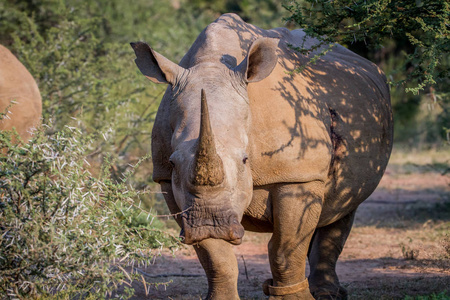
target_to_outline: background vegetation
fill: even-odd
[[[395,117],[395,140],[412,148],[425,148],[450,138],[450,79],[449,75],[450,59],[450,5],[448,1],[442,0],[393,1],[387,0],[374,1],[320,0],[308,0],[296,1],[286,1],[284,6],[290,13],[288,20],[297,24],[311,35],[319,37],[325,43],[338,42],[378,64],[385,72],[392,86],[391,94]]]
[[[70,260],[58,261],[55,257],[60,257],[59,248],[52,248],[45,243],[49,238],[54,239],[54,245],[62,245],[74,230],[71,224],[56,217],[66,205],[64,195],[79,188],[96,194],[99,190],[89,190],[96,185],[107,184],[106,189],[117,192],[103,208],[115,215],[110,226],[153,229],[142,218],[139,207],[126,225],[120,214],[120,203],[142,201],[142,208],[148,211],[151,207],[159,214],[168,212],[151,179],[152,166],[150,160],[144,159],[150,151],[150,136],[155,114],[165,86],[150,84],[134,65],[134,54],[128,42],[143,40],[173,61],[178,62],[204,27],[225,12],[236,12],[246,21],[263,28],[269,28],[289,25],[291,29],[299,24],[308,29],[311,34],[326,34],[341,41],[346,46],[380,65],[392,81],[401,83],[401,87],[393,87],[392,94],[396,125],[395,142],[409,149],[445,147],[450,126],[449,106],[448,3],[444,1],[404,1],[363,1],[371,8],[365,16],[360,1],[284,1],[286,9],[276,0],[169,0],[138,0],[130,2],[118,0],[6,0],[0,2],[0,43],[11,49],[30,71],[38,83],[43,99],[45,134],[39,135],[32,143],[38,148],[15,148],[10,145],[10,159],[3,155],[0,160],[0,195],[9,189],[24,186],[23,192],[33,196],[24,200],[13,195],[1,200],[1,214],[8,217],[8,224],[0,224],[3,235],[6,228],[14,228],[17,237],[23,240],[23,248],[8,248],[7,259],[1,261],[0,272],[14,268],[23,271],[2,277],[1,285],[11,284],[27,270],[22,282],[33,282],[30,278],[50,278],[48,265],[36,270],[20,269],[28,259],[15,257],[10,253],[18,253],[32,244],[43,251],[34,253],[33,259],[49,255],[49,262],[61,264],[57,272],[71,274]],[[64,192],[57,187],[64,174],[52,165],[53,160],[42,159],[46,154],[44,144],[57,153],[67,152],[67,158],[80,162],[71,172],[83,173],[69,182],[75,183]],[[16,295],[30,293],[34,295],[70,290],[57,280],[51,288],[41,288],[39,284],[10,287]],[[88,294],[92,290],[104,295],[109,282],[119,282],[126,275],[120,270],[117,274],[112,271],[100,285],[95,280],[81,289]],[[102,247],[98,248],[101,253],[90,252],[85,261],[87,265],[100,266],[99,261],[109,260],[121,254]],[[403,14],[422,14],[425,8],[432,12],[437,7],[436,14],[447,23],[435,23],[431,12],[414,27]],[[133,239],[134,247],[128,251],[136,254],[140,248],[160,247],[158,243],[149,244],[156,235],[149,234],[147,238],[137,235]],[[88,208],[88,202],[103,203],[104,199],[91,198],[76,204],[88,214],[99,214],[98,207]],[[25,166],[33,161],[39,161],[37,174],[28,174],[26,169],[15,170],[16,163]],[[38,186],[51,177],[54,190],[43,192]],[[36,234],[35,240],[25,238],[24,234],[31,226]],[[77,282],[77,274],[65,277],[64,284]],[[62,148],[58,143],[72,139],[74,147]],[[422,87],[419,94],[407,93],[404,88]],[[391,20],[382,28],[374,26],[377,20]],[[6,234],[2,239],[2,248],[11,243]],[[405,25],[412,38],[401,32],[401,25]],[[118,195],[118,189],[125,189],[126,199]],[[15,220],[21,220],[23,227],[15,228]],[[121,236],[114,245],[124,243],[125,236]],[[17,208],[5,206],[17,202],[21,203]],[[100,224],[88,223],[101,232]],[[171,246],[173,242],[167,235],[165,239]],[[83,140],[87,136],[94,136],[90,141]],[[2,135],[3,143],[7,143],[8,138]],[[34,222],[27,222],[32,213]],[[7,174],[8,167],[15,171]],[[51,210],[55,216],[48,215]],[[5,290],[3,296],[10,292]]]

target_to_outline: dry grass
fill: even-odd
[[[406,173],[406,174],[417,173],[444,173],[445,171],[449,172],[450,162],[450,145],[446,145],[441,148],[435,148],[423,151],[418,151],[414,149],[407,149],[400,146],[395,146],[391,155],[389,164],[390,170],[394,171],[401,174]]]

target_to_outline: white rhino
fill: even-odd
[[[15,128],[18,134],[24,142],[29,140],[32,134],[32,129],[39,124],[42,112],[42,102],[40,93],[37,85],[34,79],[27,69],[22,64],[8,49],[0,44],[0,113],[5,114],[0,120],[0,130],[10,130]]]
[[[281,28],[265,30],[246,23],[235,14],[225,14],[206,27],[177,66],[142,42],[131,44],[137,56],[136,63],[143,74],[152,81],[169,85],[158,110],[152,134],[153,179],[160,184],[168,205],[182,229],[180,234],[186,244],[193,244],[208,279],[208,299],[238,299],[237,283],[238,267],[230,244],[240,244],[245,230],[273,233],[268,247],[272,277],[264,283],[263,289],[270,299],[312,299],[311,293],[316,299],[344,299],[347,295],[335,272],[336,262],[350,231],[357,207],[373,192],[382,177],[391,152],[393,131],[389,89],[384,75],[376,65],[337,44],[314,64],[309,64],[299,75],[290,71],[309,62],[309,58],[298,53],[289,46],[299,47],[304,43],[307,48],[319,41],[305,37],[304,31]],[[305,279],[305,260],[309,258],[310,276]]]

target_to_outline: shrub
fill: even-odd
[[[111,181],[109,170],[111,162],[104,165],[98,178],[92,176],[88,170],[86,154],[89,149],[91,139],[75,128],[66,126],[63,130],[49,137],[44,135],[42,128],[27,145],[15,145],[11,143],[15,134],[11,132],[0,132],[0,179],[0,299],[51,299],[101,299],[110,294],[120,285],[141,277],[136,274],[125,272],[125,267],[147,264],[152,255],[151,249],[176,246],[179,241],[151,225],[152,216],[134,203],[141,193],[128,186],[127,181],[130,172],[119,182]],[[119,298],[125,298],[133,292],[129,289]]]
[[[338,41],[349,44],[362,40],[370,48],[380,48],[387,44],[389,39],[395,39],[398,47],[402,43],[408,46],[403,48],[408,52],[402,72],[407,75],[406,79],[402,80],[396,84],[402,84],[408,81],[416,81],[418,86],[406,89],[417,93],[428,85],[436,85],[436,81],[447,80],[448,70],[439,67],[439,63],[446,57],[449,47],[448,26],[450,5],[445,1],[439,0],[419,1],[393,1],[387,0],[362,2],[339,0],[340,1],[314,0],[296,1],[292,0],[285,3],[285,8],[292,14],[289,20],[294,22],[305,28],[306,32],[314,36],[327,36],[320,39],[326,42]],[[407,65],[412,65],[412,70],[407,70]]]
[[[450,6],[448,1],[440,0],[415,1],[391,0],[370,1],[324,0],[290,0],[283,3],[291,15],[287,20],[296,24],[305,29],[306,33],[317,38],[321,41],[320,45],[338,42],[361,55],[377,63],[385,72],[392,87],[391,96],[394,112],[395,130],[394,141],[404,143],[419,149],[431,145],[438,146],[450,141],[449,116],[450,103],[449,76],[450,57],[448,53],[450,48],[449,27]],[[306,55],[314,50],[302,47],[295,49]],[[314,55],[310,63],[320,58],[326,50]],[[302,71],[305,66],[300,66],[296,71]]]

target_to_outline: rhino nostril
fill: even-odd
[[[179,237],[183,242],[185,239],[185,233],[184,229],[181,229],[180,234],[179,232]]]
[[[239,223],[237,219],[232,219],[231,222],[229,232],[229,237],[231,241],[235,241],[239,244],[244,234],[244,230],[243,226]]]

